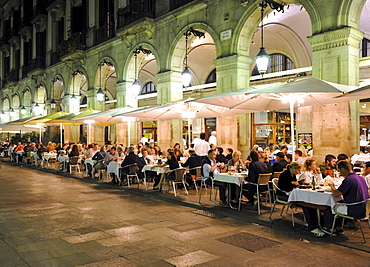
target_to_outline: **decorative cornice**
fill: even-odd
[[[337,47],[348,46],[348,45],[357,47],[359,43],[363,37],[363,33],[355,29],[350,27],[345,27],[347,28],[340,29],[333,31],[315,35],[308,37],[310,43],[314,52],[324,50],[335,48]]]

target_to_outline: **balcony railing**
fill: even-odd
[[[46,4],[46,2],[44,1],[38,1],[40,2],[36,4],[33,8],[33,10],[32,19],[36,18],[39,15],[47,15]]]
[[[31,60],[27,66],[23,66],[22,69],[22,78],[28,77],[27,76],[27,74],[32,71],[38,69],[44,69],[45,67],[45,57],[40,56],[33,59]]]
[[[195,0],[170,0],[170,11],[171,11],[178,8],[191,2]]]
[[[3,88],[6,84],[10,84],[8,83],[19,81],[19,71],[14,69],[10,71],[11,72],[6,73],[3,81]]]
[[[53,65],[59,62],[60,62],[60,53],[58,52],[51,52],[50,57],[50,64]]]
[[[71,37],[66,40],[64,40],[58,48],[59,55],[62,56],[67,55],[67,54],[76,52],[78,50],[85,50],[86,46],[85,40],[86,40],[85,34],[84,34],[80,32],[72,34],[72,37]]]
[[[115,35],[114,29],[114,25],[113,23],[111,24],[107,24],[99,28],[95,31],[95,42],[94,40],[95,45],[96,45],[108,40],[109,39],[114,37]]]
[[[155,1],[153,0],[135,0],[129,5],[125,7],[118,10],[117,13],[118,22],[117,25],[117,29],[123,28],[125,26],[133,22],[145,17],[151,18],[155,18]]]

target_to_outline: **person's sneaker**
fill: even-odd
[[[223,207],[227,207],[227,202],[226,201],[220,200],[219,205]]]
[[[315,229],[310,232],[316,237],[324,237],[325,235],[325,233],[321,230],[318,228]]]
[[[338,227],[335,228],[337,234],[342,235],[344,234],[344,230],[342,228]]]
[[[326,227],[322,227],[321,230],[323,232],[327,234],[332,236],[336,236],[337,234],[336,230],[335,228],[333,232],[332,233],[331,229],[330,229]]]

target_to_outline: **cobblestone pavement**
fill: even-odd
[[[193,189],[187,198],[181,190],[176,200],[170,192],[160,193],[147,193],[141,189],[114,186],[103,183],[40,170],[4,163],[0,173],[0,266],[170,266],[370,266],[370,245],[363,243],[361,235],[356,229],[348,229],[343,236],[317,239],[311,236],[303,225],[298,214],[297,226],[292,228],[289,215],[279,217],[279,209],[274,215],[274,224],[268,218],[268,208],[264,208],[261,217],[244,204],[241,213],[228,208],[212,207],[209,202],[206,206],[197,206],[197,195]],[[370,231],[364,224],[367,235],[370,243]],[[202,197],[207,202],[207,196]]]

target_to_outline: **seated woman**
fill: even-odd
[[[169,151],[167,159],[167,162],[164,164],[169,166],[170,170],[172,170],[176,169],[180,167],[179,163],[175,154],[173,151]],[[175,172],[172,171],[167,175],[167,179],[170,180],[175,180]]]
[[[293,190],[295,188],[299,186],[299,184],[296,176],[301,173],[301,168],[302,168],[301,164],[297,162],[294,162],[288,165],[287,164],[287,169],[283,172],[280,174],[279,178],[278,185],[277,185],[280,190],[276,192],[280,199],[284,201],[288,201],[288,194],[287,196],[285,192],[289,192]]]
[[[300,176],[299,179],[299,181],[300,183],[311,184],[313,180],[317,183],[321,183],[323,180],[323,178],[319,168],[318,167],[316,160],[312,159],[306,159],[303,166],[303,171]]]
[[[69,158],[65,153],[64,151],[61,151],[58,157],[59,167],[59,171],[63,172],[67,172],[68,168],[69,170],[70,161],[69,163]]]
[[[232,155],[232,159],[230,159],[227,163],[227,165],[228,167],[233,166],[235,167],[237,171],[245,171],[246,169],[246,167],[242,160],[242,155],[240,151],[236,150],[235,150]]]

